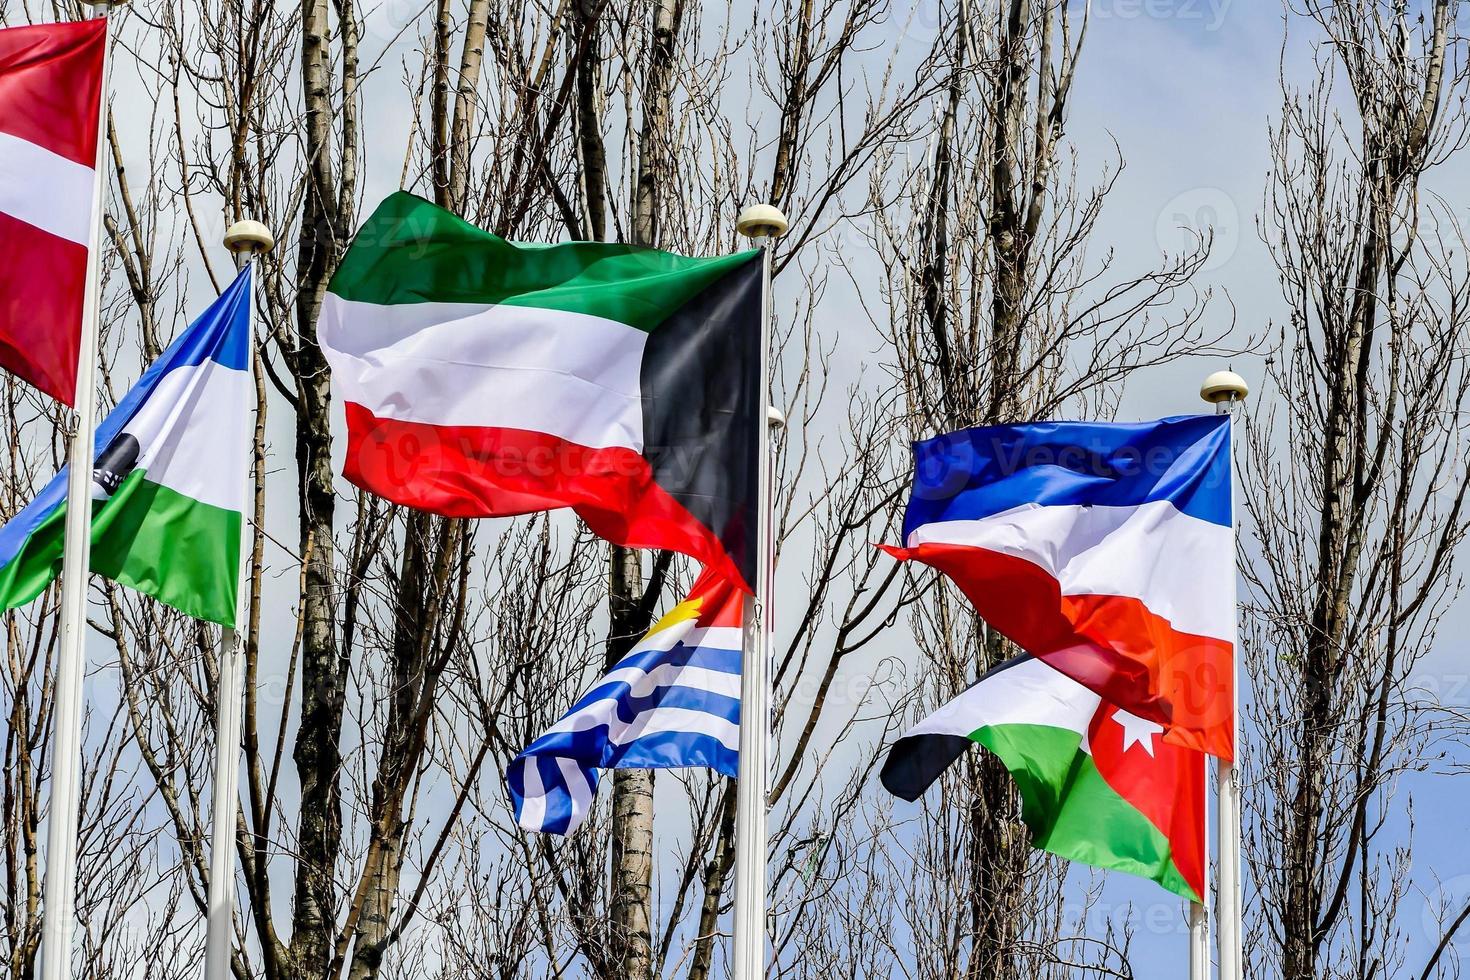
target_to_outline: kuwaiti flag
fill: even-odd
[[[107,21],[95,20],[0,29],[0,366],[68,405],[74,404],[90,235],[94,226],[93,197]]]
[[[96,430],[90,570],[149,595],[195,618],[235,626],[244,513],[251,455],[250,410],[254,397],[249,371],[251,265],[147,370]],[[30,504],[0,528],[0,608],[14,608],[37,597],[60,571],[64,540],[67,471],[64,467]]]
[[[519,245],[494,236],[411,194],[387,197],[359,232],[328,288],[317,334],[345,407],[349,441],[344,473],[351,482],[398,503],[455,517],[503,516],[571,506],[597,534],[620,545],[678,550],[736,582],[754,581],[758,436],[761,423],[760,312],[761,267],[757,251],[704,260],[618,244]]]
[[[1166,726],[1168,740],[1229,759],[1233,749],[1235,578],[1228,416],[1187,416],[1140,423],[1054,422],[975,428],[915,443],[915,476],[904,524],[905,546],[889,552],[933,566],[955,581],[990,627],[1113,703]]]
[[[1123,711],[1037,659],[1024,654],[991,670],[970,688],[907,732],[892,748],[879,777],[892,794],[913,802],[975,742],[997,755],[1014,777],[1033,845],[1067,859],[1148,878],[1186,899],[1201,902],[1204,890],[1205,802],[1203,753],[1165,742],[1161,726]]]
[[[738,770],[743,594],[731,584],[706,569],[683,601],[666,615],[548,731],[530,744],[510,765],[507,782],[518,824],[527,830],[565,834],[577,828],[589,812],[602,768],[653,769],[707,767],[734,779]]]

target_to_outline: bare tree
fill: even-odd
[[[898,201],[874,201],[880,222],[873,241],[885,265],[885,297],[891,312],[882,327],[894,356],[895,420],[903,435],[917,438],[971,426],[1075,415],[1107,415],[1130,373],[1212,348],[1222,334],[1206,337],[1200,325],[1206,297],[1190,285],[1208,254],[1208,240],[1143,272],[1114,272],[1112,254],[1093,260],[1088,251],[1099,214],[1123,164],[1120,158],[1089,188],[1067,169],[1066,114],[1087,27],[1085,6],[1015,0],[985,13],[960,3],[947,20],[942,71],[946,79],[927,156],[917,167],[893,161],[874,183],[875,195],[904,187]],[[915,860],[942,889],[916,885],[923,913],[907,923],[925,938],[927,976],[1043,977],[1063,966],[1108,975],[1126,961],[1126,939],[1079,950],[1057,921],[1043,914],[1061,895],[1055,865],[1032,852],[1012,780],[997,758],[976,751],[944,782],[944,797],[961,805],[940,808],[920,828]],[[926,576],[914,583],[924,595],[913,607],[914,636],[927,661],[911,710],[944,701],[1015,650],[976,618],[962,595]],[[1069,947],[1083,955],[1075,964],[1064,958]]]
[[[1404,974],[1399,907],[1408,886],[1410,840],[1401,826],[1389,831],[1400,776],[1422,767],[1446,720],[1412,675],[1432,646],[1439,619],[1458,589],[1453,559],[1467,528],[1465,414],[1469,394],[1466,245],[1451,207],[1433,196],[1426,177],[1466,144],[1466,68],[1450,47],[1459,4],[1443,0],[1421,15],[1405,4],[1309,3],[1297,23],[1313,35],[1313,67],[1301,88],[1284,79],[1281,118],[1274,128],[1265,228],[1290,316],[1281,328],[1279,355],[1268,364],[1270,408],[1250,420],[1243,476],[1249,528],[1242,545],[1250,598],[1245,642],[1255,736],[1246,743],[1248,860],[1263,903],[1253,906],[1252,961],[1258,969],[1293,978]]]

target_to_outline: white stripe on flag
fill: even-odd
[[[699,628],[692,625],[698,620],[691,619],[646,635],[627,655],[657,650],[670,650],[680,642],[687,647],[698,647],[714,650],[739,651],[743,649],[743,633],[740,627],[711,627]]]
[[[7,133],[0,132],[0,212],[54,235],[87,247],[92,224],[91,209],[94,170],[58,155],[43,147]]]
[[[658,688],[678,686],[739,700],[741,675],[701,667],[683,666],[675,664],[662,664],[647,672],[635,667],[616,668],[597,682],[597,688],[612,683],[627,683],[631,689],[624,697],[645,697]]]
[[[545,792],[540,776],[536,757],[529,757],[523,760],[524,794],[521,812],[518,818],[518,824],[525,829],[538,831],[544,826],[546,805]]]
[[[684,708],[656,707],[638,715],[626,725],[619,724],[615,734],[610,734],[610,741],[615,745],[626,746],[646,736],[663,732],[708,735],[718,740],[729,750],[739,752],[739,726],[720,717],[706,712]]]
[[[707,689],[692,677],[686,682],[680,668],[674,665],[663,666],[638,679],[627,692],[619,692],[617,696],[601,698],[563,716],[546,734],[586,731],[604,724],[608,726],[607,740],[615,745],[637,738],[637,734],[628,734],[644,716],[663,709],[655,706],[646,710],[628,722],[623,722],[617,713],[617,706],[630,698],[647,697],[661,687],[667,690],[677,686],[704,693]],[[720,678],[720,690],[709,693],[722,694],[738,700],[740,675],[702,671],[700,675]],[[691,715],[715,719],[726,725],[723,720],[702,711],[689,711]],[[597,687],[605,682],[600,680]]]
[[[1025,505],[981,519],[938,522],[919,527],[909,535],[908,546],[932,542],[975,547],[1029,560],[1057,579],[1063,595],[1112,595],[1137,599],[1179,631],[1231,642],[1234,636],[1235,561],[1232,529],[1181,513],[1168,501],[1157,501],[1134,506]]]
[[[981,728],[1002,725],[1031,725],[1069,730],[1084,735],[1101,702],[1098,696],[1040,660],[1028,659],[989,676],[965,691],[906,732],[903,737],[930,734],[969,736]]]
[[[583,820],[591,807],[594,796],[594,788],[589,784],[587,775],[581,770],[573,759],[563,756],[557,758],[557,763],[571,801],[572,810],[571,823],[574,827]]]
[[[254,393],[249,374],[210,360],[200,364],[180,367],[165,374],[123,430],[137,437],[141,450],[137,466],[150,482],[166,486],[190,498],[229,510],[244,512],[249,491],[251,404]]]
[[[331,368],[338,396],[383,418],[434,425],[513,429],[547,434],[587,448],[625,447],[637,452],[643,449],[641,366],[647,334],[622,323],[586,314],[521,306],[438,303],[383,305],[345,300],[329,292],[322,305],[318,337]]]

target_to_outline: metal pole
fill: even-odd
[[[1211,963],[1209,945],[1209,928],[1207,911],[1204,904],[1191,902],[1189,906],[1189,980],[1209,980],[1211,969]]]
[[[762,281],[760,323],[761,422],[758,426],[758,479],[757,580],[753,584],[755,595],[747,598],[745,607],[741,691],[741,715],[736,810],[735,895],[732,980],[761,980],[766,973],[767,806],[770,694],[770,636],[769,601],[772,572],[771,517],[772,507],[770,441],[770,368],[772,251],[775,239],[786,231],[786,219],[774,208],[759,204],[742,212],[736,228],[762,245]]]
[[[204,980],[228,980],[232,946],[236,855],[235,832],[239,790],[239,760],[242,742],[245,661],[241,633],[246,613],[250,554],[247,524],[243,519],[235,628],[222,628],[219,641],[216,734],[211,821],[210,867]],[[253,339],[258,256],[273,247],[274,241],[267,229],[255,221],[240,221],[228,228],[224,242],[235,254],[237,266],[250,274],[250,334]]]
[[[1232,575],[1229,593],[1233,609],[1232,664],[1233,673],[1231,715],[1233,760],[1216,760],[1217,837],[1218,863],[1217,897],[1219,972],[1220,980],[1243,980],[1241,884],[1241,812],[1238,761],[1240,753],[1239,695],[1241,654],[1239,641],[1237,585]],[[1201,386],[1201,397],[1215,405],[1216,413],[1229,415],[1230,446],[1233,453],[1234,407],[1248,396],[1249,389],[1244,379],[1229,370],[1212,373]],[[1235,537],[1234,479],[1232,474],[1231,498],[1232,543]]]
[[[95,371],[98,358],[99,306],[107,103],[111,62],[110,23],[106,30],[92,200],[93,222],[89,238],[72,432],[67,457],[68,474],[59,619],[59,639],[54,685],[50,810],[47,832],[40,980],[67,980],[71,975],[71,947],[75,913],[76,867],[82,757],[83,681],[85,670],[85,642],[97,398]],[[103,5],[102,19],[109,20],[110,7]]]
[[[1231,586],[1232,606],[1236,609],[1234,635],[1232,639],[1233,665],[1232,741],[1234,756],[1231,761],[1216,760],[1218,857],[1219,865],[1218,893],[1220,980],[1243,980],[1241,884],[1241,811],[1238,761],[1240,752],[1239,696],[1241,651],[1239,642],[1237,586],[1232,575]],[[1218,404],[1221,410],[1230,415],[1231,445],[1233,451],[1234,421],[1232,410],[1235,401],[1234,397]],[[1234,501],[1234,482],[1232,478],[1232,530],[1235,526]]]
[[[1211,961],[1209,907],[1210,900],[1208,822],[1208,816],[1202,811],[1201,818],[1203,825],[1199,830],[1205,839],[1203,867],[1205,871],[1201,902],[1190,902],[1188,908],[1189,948],[1189,980],[1210,980],[1212,967]],[[1202,790],[1207,800],[1210,778],[1210,774],[1206,766],[1201,777],[1203,781]]]
[[[219,640],[216,745],[211,821],[210,867],[205,964],[205,980],[224,980],[229,976],[232,947],[234,882],[236,860],[234,834],[239,782],[239,754],[243,709],[244,660],[238,630],[223,629]],[[240,590],[243,595],[245,583],[242,578]]]

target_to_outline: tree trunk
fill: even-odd
[[[302,0],[302,78],[308,163],[298,250],[297,337],[293,366],[297,384],[296,450],[300,490],[300,546],[304,564],[301,717],[293,753],[301,791],[290,959],[295,977],[323,976],[330,962],[337,904],[333,880],[341,842],[340,743],[347,664],[339,654],[336,626],[333,524],[335,501],[331,460],[330,372],[314,335],[325,288],[336,266],[352,224],[351,205],[355,191],[355,115],[345,106],[334,106],[332,95],[329,6],[326,0]],[[343,52],[344,103],[354,100],[355,28],[349,16],[339,27]],[[342,127],[342,175],[339,183],[334,166],[333,120],[340,118]]]
[[[606,240],[607,198],[607,165],[601,125],[602,119],[599,102],[602,81],[599,0],[577,0],[573,7],[580,35],[587,37],[581,46],[582,53],[576,64],[576,111],[574,115],[583,204],[582,235],[593,242]]]
[[[706,868],[703,880],[703,898],[689,976],[689,980],[708,980],[717,931],[721,898],[735,859],[736,784],[734,780],[727,780],[722,794],[720,823],[716,835],[715,853]]]
[[[613,816],[611,832],[612,894],[610,917],[614,961],[621,963],[625,980],[652,979],[651,908],[653,812],[653,773],[647,770],[616,770],[613,783]],[[667,174],[672,122],[670,115],[675,40],[682,11],[682,0],[655,0],[638,149],[638,170],[635,183],[632,226],[634,243],[651,247],[659,244],[659,214],[661,182]],[[640,559],[634,550],[611,548],[609,664],[621,658],[650,626],[652,603],[644,600]]]
[[[645,769],[615,769],[613,775],[611,846],[610,950],[612,963],[621,968],[618,976],[632,980],[652,980],[651,909],[653,805],[653,771]],[[641,563],[638,551],[613,546],[611,550],[609,583],[611,621],[607,660],[608,666],[623,658],[651,624],[644,603]]]

